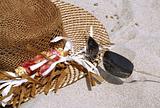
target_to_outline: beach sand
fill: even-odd
[[[135,70],[139,71],[143,71],[147,73],[151,73],[155,75],[160,75],[160,0],[63,0],[81,7],[85,9],[91,13],[103,23],[110,37],[112,43],[116,44],[112,46],[111,50],[120,54],[124,56],[133,62],[135,67]],[[160,108],[160,79],[139,73],[134,71],[131,77],[122,81],[122,79],[114,78],[110,78],[102,84],[94,87],[92,91],[88,91],[86,84],[85,79],[83,79],[74,84],[59,90],[57,94],[51,92],[47,96],[43,94],[36,96],[36,98],[30,100],[29,102],[22,104],[21,108]],[[127,83],[132,81],[136,81],[132,83]]]

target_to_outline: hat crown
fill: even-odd
[[[58,10],[56,6],[50,3],[49,1],[45,0],[2,0],[0,6],[3,9],[0,9],[1,12],[0,13],[2,13],[0,18],[1,20],[1,35],[2,33],[1,39],[3,39],[2,43],[7,40],[9,44],[10,43],[19,43],[19,41],[25,41],[26,39],[30,39],[34,38],[39,37],[40,31],[44,32],[42,33],[40,34],[44,34],[45,31],[47,34],[50,27],[56,21],[59,16]]]
[[[12,66],[12,68],[17,67],[14,65],[18,65],[22,60],[29,58],[27,57],[32,57],[33,54],[26,51],[26,45],[28,44],[41,50],[46,49],[44,48],[49,48],[49,42],[51,38],[55,35],[58,35],[62,33],[62,22],[60,12],[56,5],[52,3],[48,0],[1,0],[0,3],[0,14],[1,12],[0,19],[0,69],[4,68],[10,70]]]

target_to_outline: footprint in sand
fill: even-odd
[[[112,39],[114,43],[119,44],[124,44],[133,39],[136,38],[137,32],[138,32],[136,27],[137,25],[137,23],[135,23],[134,18],[134,17],[131,4],[129,0],[122,0],[122,9],[119,15],[118,16],[119,18],[117,19],[117,23],[113,28],[113,33],[111,35],[111,41]]]
[[[127,26],[132,22],[134,21],[134,18],[132,9],[131,4],[129,0],[122,0],[122,8],[119,14],[118,13],[119,18],[117,19],[118,21],[117,20],[117,25],[115,25],[113,29],[114,29],[115,32],[120,30]]]

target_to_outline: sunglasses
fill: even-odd
[[[105,69],[105,71],[106,71],[114,76],[122,78],[127,78],[132,74],[134,67],[133,63],[131,63],[131,61],[121,55],[111,51],[106,51],[103,56],[102,59],[103,57],[103,65]],[[90,61],[94,61],[92,60],[96,59],[97,56],[99,52],[99,46],[97,42],[91,37],[88,38],[88,39],[86,51],[86,54]]]

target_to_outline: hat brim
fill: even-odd
[[[61,1],[54,1],[53,3],[57,5],[59,8],[62,16],[63,26],[68,38],[72,40],[73,44],[74,50],[77,51],[86,46],[87,40],[89,36],[88,32],[90,28],[90,26],[93,26],[94,28],[94,39],[102,46],[106,46],[106,47],[110,44],[110,40],[107,32],[102,23],[95,17],[90,13],[82,8],[79,7],[71,4],[70,3],[66,3]],[[62,87],[64,87],[73,83],[79,80],[85,76],[85,74],[84,73],[79,71],[74,67],[70,66],[70,72],[66,78],[61,86]],[[54,90],[54,86],[52,89]]]
[[[67,35],[72,41],[74,45],[74,50],[80,49],[80,48],[85,46],[89,35],[88,32],[90,28],[90,26],[93,26],[94,30],[94,38],[99,44],[103,46],[103,45],[106,46],[110,44],[109,36],[104,27],[97,18],[96,18],[90,13],[82,8],[78,7],[79,6],[71,5],[71,4],[60,1],[54,1],[52,2],[58,6],[56,7],[59,7],[62,17],[62,18],[64,29]]]
[[[110,44],[110,40],[107,32],[102,23],[95,17],[90,13],[82,8],[79,7],[71,4],[70,3],[66,3],[61,1],[53,1],[53,3],[57,5],[57,6],[60,10],[61,16],[62,16],[63,26],[68,38],[72,40],[74,49],[75,51],[79,50],[84,47],[86,46],[87,40],[89,36],[88,32],[90,28],[90,26],[93,26],[94,28],[94,38],[101,46],[105,46],[106,47]],[[61,86],[62,87],[64,87],[73,83],[79,80],[85,76],[86,75],[82,72],[80,72],[75,68],[71,66],[70,67],[70,72],[68,77],[66,77],[66,79]],[[69,82],[69,83],[67,82],[68,80]],[[54,89],[54,88],[55,87],[51,88]]]

